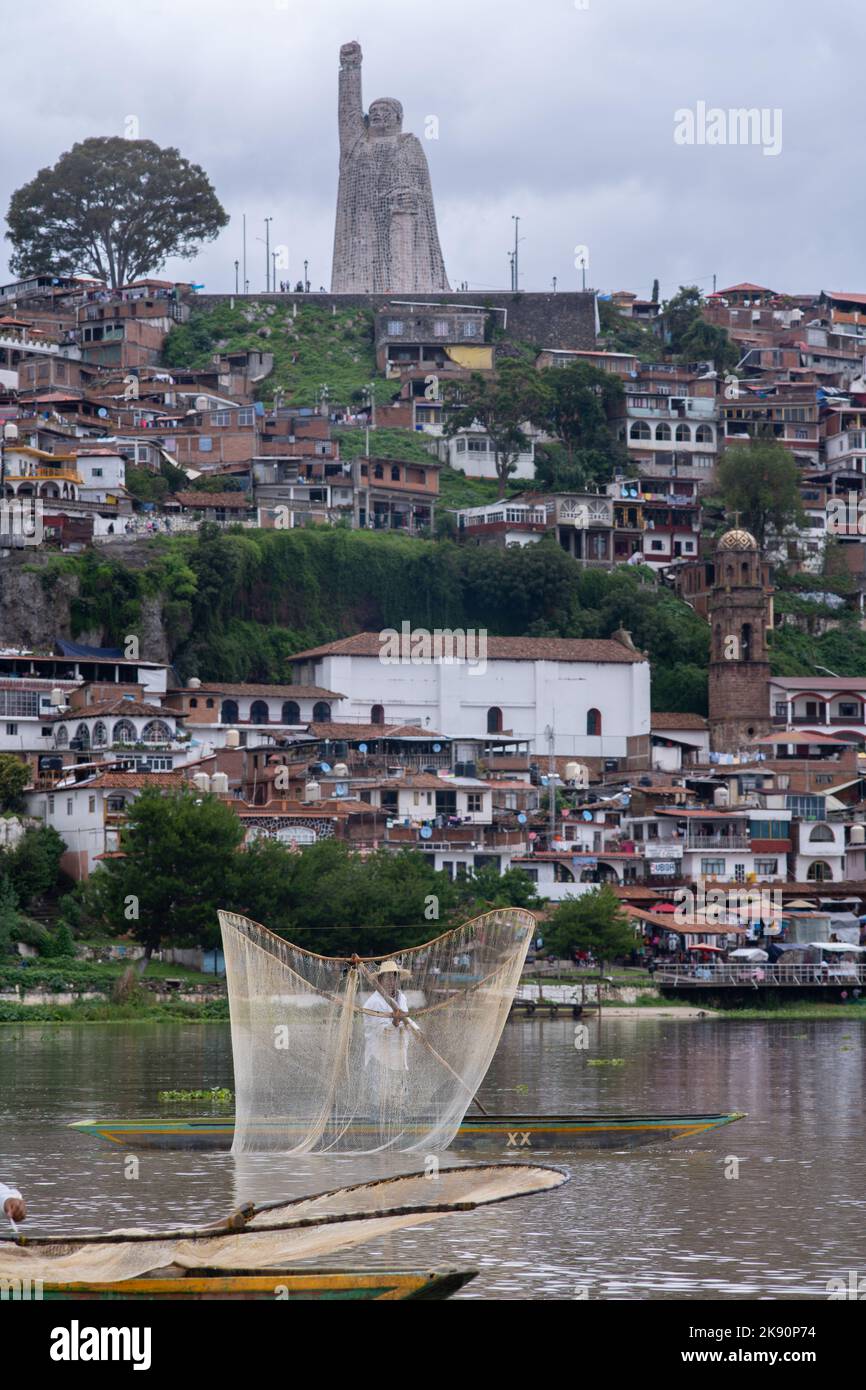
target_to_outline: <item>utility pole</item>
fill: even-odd
[[[237,294],[239,290],[239,262],[237,258],[234,262],[235,276],[235,293]]]
[[[276,278],[276,265],[277,251],[271,251],[272,273],[272,284],[274,293],[276,293],[276,287],[277,283]]]
[[[557,277],[553,275],[552,281],[553,293],[556,294],[557,282]]]
[[[556,783],[555,738],[553,725],[547,725],[544,732],[549,744],[548,796],[549,800],[549,849],[552,849],[556,831]]]
[[[270,265],[271,261],[269,239],[269,234],[270,222],[274,219],[270,216],[264,218],[266,233],[266,237],[265,241],[266,247],[266,294],[270,289]]]
[[[508,255],[510,271],[510,287],[513,292],[515,288],[514,263],[514,251],[509,251]]]
[[[309,283],[308,274],[308,261],[306,258],[304,261],[304,288],[305,292],[309,292],[310,287]]]
[[[246,239],[246,215],[244,212],[243,217],[243,249],[242,253],[243,259],[243,275],[244,288],[245,295],[248,291],[249,283],[247,276],[247,262]]]
[[[514,223],[514,234],[515,238],[514,245],[514,257],[513,261],[514,271],[513,270],[514,281],[513,288],[515,292],[519,292],[519,239],[518,234],[520,217],[517,215],[512,215],[512,219]]]

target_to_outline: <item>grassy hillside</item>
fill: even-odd
[[[165,341],[163,359],[166,366],[203,370],[212,364],[213,353],[254,349],[274,353],[274,371],[261,385],[259,397],[271,401],[277,388],[284,390],[286,405],[311,406],[317,403],[322,385],[328,385],[331,400],[341,403],[348,401],[376,376],[372,310],[349,307],[334,314],[314,304],[302,306],[294,317],[289,305],[251,302],[193,311],[188,323],[173,327]]]

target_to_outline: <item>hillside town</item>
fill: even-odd
[[[663,305],[621,292],[606,299],[621,326],[636,321],[658,348],[657,361],[605,346],[595,294],[560,295],[565,338],[536,352],[538,374],[584,366],[617,379],[607,426],[622,450],[611,481],[581,492],[543,488],[536,477],[536,450],[553,441],[529,420],[507,464],[508,495],[479,505],[447,507],[439,496],[441,472],[490,485],[498,476],[498,445],[480,422],[455,425],[463,388],[505,370],[493,330],[499,312],[442,293],[436,307],[394,299],[371,306],[377,369],[390,401],[335,402],[324,388],[318,406],[294,407],[268,388],[275,357],[269,349],[215,352],[209,368],[180,370],[162,360],[171,329],[203,311],[191,286],[147,279],[113,290],[85,279],[44,275],[0,288],[0,339],[7,554],[32,544],[11,504],[40,508],[42,546],[63,553],[121,547],[142,536],[194,532],[206,522],[235,530],[333,526],[432,537],[445,515],[460,546],[526,547],[551,538],[580,569],[643,565],[710,625],[708,715],[654,709],[649,660],[624,629],[605,639],[489,637],[468,661],[458,648],[464,633],[447,633],[445,655],[384,661],[382,634],[362,631],[293,655],[285,684],[179,680],[171,665],[59,637],[51,650],[0,650],[0,749],[28,763],[27,814],[57,830],[66,845],[62,867],[79,881],[120,850],[126,814],[143,787],[192,785],[224,799],[242,821],[246,842],[265,836],[298,847],[334,836],[362,853],[411,847],[455,881],[486,867],[521,870],[551,905],[609,884],[632,914],[640,937],[684,949],[703,944],[742,945],[790,929],[785,903],[812,908],[798,930],[858,944],[866,891],[866,677],[770,674],[774,568],[820,575],[830,555],[851,581],[845,602],[863,608],[866,548],[859,518],[866,454],[866,294],[789,295],[746,282],[715,292],[699,304],[700,324],[722,333],[732,370],[676,358]],[[780,446],[795,461],[804,523],[756,538],[741,523],[706,510],[725,451],[762,441]],[[697,910],[658,933],[674,891],[700,884],[734,896],[719,921]],[[127,484],[168,466],[183,484],[146,501]],[[376,445],[399,431],[426,450],[425,462],[390,456]],[[303,311],[305,295],[287,291],[249,306]],[[341,457],[344,432],[363,430],[364,452]],[[771,886],[774,909],[753,911],[749,891]]]

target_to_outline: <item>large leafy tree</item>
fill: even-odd
[[[494,449],[499,498],[504,497],[507,480],[515,471],[519,454],[527,448],[526,423],[542,421],[548,412],[548,386],[542,375],[531,365],[519,360],[505,362],[495,375],[472,374],[468,382],[446,386],[446,399],[455,407],[449,415],[447,428],[449,435],[478,423],[486,431]]]
[[[718,465],[716,475],[717,487],[730,514],[740,514],[743,525],[752,532],[762,548],[770,531],[780,535],[791,525],[803,524],[804,516],[799,488],[801,474],[795,459],[783,446],[771,439],[758,439],[749,444],[737,445],[725,450]]]
[[[14,274],[25,275],[50,272],[63,275],[88,273],[117,287],[157,270],[170,257],[192,259],[202,241],[212,240],[229,221],[205,172],[171,147],[161,148],[152,141],[96,136],[78,143],[12,195],[7,218],[14,253],[9,260]]]
[[[214,796],[198,796],[191,788],[168,793],[148,787],[135,799],[121,837],[122,857],[107,860],[90,881],[87,914],[121,935],[129,933],[146,948],[147,958],[165,939],[179,945],[212,947],[218,940],[217,908],[233,905],[236,895],[238,850],[245,832],[234,810]]]
[[[629,468],[628,450],[616,438],[610,422],[623,413],[624,388],[620,377],[583,362],[574,362],[563,368],[549,369],[542,374],[547,391],[547,414],[540,423],[560,440],[564,459],[558,458],[555,449],[547,448],[538,465],[538,476],[545,484],[558,489],[585,488],[608,482],[612,479],[616,467]]]
[[[635,932],[621,906],[619,898],[611,887],[605,886],[576,898],[565,899],[554,911],[544,932],[546,947],[564,958],[570,957],[574,950],[591,949],[602,967],[605,962],[631,951],[636,943]]]
[[[0,754],[0,811],[19,811],[23,804],[22,792],[31,780],[31,773],[28,765],[12,754]]]

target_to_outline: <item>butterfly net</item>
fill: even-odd
[[[489,912],[420,946],[379,958],[323,957],[297,947],[245,917],[220,911],[231,1019],[236,1099],[233,1152],[357,1152],[437,1150],[450,1144],[490,1064],[506,1020],[536,925],[532,913],[511,908]]]

